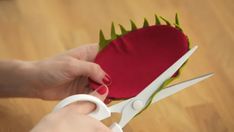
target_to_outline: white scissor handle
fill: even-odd
[[[94,103],[96,105],[96,109],[88,115],[98,120],[102,120],[107,118],[111,116],[111,113],[108,107],[98,98],[90,95],[84,94],[79,94],[77,95],[70,96],[64,99],[57,104],[54,109],[53,112],[57,111],[72,103],[80,101],[88,101]]]
[[[111,112],[107,106],[98,98],[90,95],[84,94],[80,94],[76,95],[70,96],[64,99],[57,104],[54,109],[53,112],[55,112],[63,108],[72,103],[80,101],[88,101],[94,103],[96,106],[96,110],[90,113],[89,116],[90,116],[98,120],[102,120],[107,118],[111,116]],[[113,123],[110,127],[110,128],[112,131],[113,132],[123,132],[122,128],[117,123]]]
[[[120,125],[116,123],[113,123],[110,127],[110,128],[112,131],[113,132],[123,132],[123,131]]]

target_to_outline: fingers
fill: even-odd
[[[95,130],[95,132],[113,132],[109,129],[111,128],[109,128],[105,125],[102,123],[98,124],[98,125]]]
[[[99,88],[89,94],[96,97],[103,101],[105,100],[108,94],[108,87],[104,85],[100,86]],[[83,113],[89,113],[95,110],[96,106],[96,105],[90,102],[80,102],[83,103],[79,105],[82,110]]]
[[[74,103],[68,106],[73,112],[74,109],[76,113],[77,112],[80,114],[86,114],[90,113],[95,110],[96,106],[94,103],[86,101],[84,101],[80,102]],[[89,94],[96,97],[103,101],[104,101],[108,94],[108,87],[103,85],[99,87],[99,88]]]
[[[101,86],[91,93],[89,94],[92,95],[98,98],[103,101],[105,100],[109,92],[108,87],[105,85],[103,85]]]
[[[95,58],[98,52],[99,48],[98,44],[90,44],[89,46],[88,44],[86,50],[87,56],[86,60],[90,61],[94,61]]]
[[[71,72],[73,73],[70,74],[75,74],[75,76],[84,76],[88,77],[94,81],[100,84],[104,84],[109,85],[111,82],[110,78],[99,65],[94,63],[85,61],[77,60],[76,64],[73,66],[75,66],[75,70]]]
[[[67,52],[66,55],[69,55],[75,58],[74,60],[78,60],[77,61],[75,64],[76,67],[75,72],[72,70],[70,70],[72,75],[74,72],[76,76],[78,76],[82,75],[90,78],[94,81],[98,83],[103,84],[109,85],[111,82],[110,78],[103,70],[99,65],[88,61],[93,61],[95,58],[98,52],[98,45],[96,44],[88,44],[90,45],[85,45],[78,48],[73,49]]]
[[[76,48],[70,50],[65,53],[66,54],[76,58],[80,60],[93,61],[95,58],[98,52],[98,44],[94,43],[95,44],[90,44],[86,45]]]

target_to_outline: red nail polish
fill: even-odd
[[[107,91],[107,87],[105,86],[100,86],[97,90],[98,93],[102,95],[106,93]]]
[[[104,101],[105,104],[108,104],[112,102],[112,100],[108,98],[107,97]]]
[[[105,85],[110,85],[111,81],[110,77],[107,75],[106,74],[102,81],[103,81],[103,83],[107,84]]]

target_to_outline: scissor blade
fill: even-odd
[[[123,109],[127,104],[127,102],[128,104],[131,99],[127,99],[129,100],[125,100],[111,106],[109,108],[112,113],[121,113]]]
[[[214,75],[213,73],[208,73],[210,74],[207,74],[197,77],[196,78],[185,81],[182,82],[168,87],[162,90],[158,93],[157,93],[155,97],[153,98],[152,103],[155,103],[161,100],[178,92],[186,88],[188,88],[188,87],[198,83],[201,81],[202,81]]]
[[[186,61],[194,52],[197,48],[197,46],[195,46],[195,47],[191,49],[186,53],[171,66],[156,79],[149,85],[140,93],[135,97],[133,98],[123,107],[122,114],[119,124],[122,128],[136,115],[144,108],[143,106],[141,109],[135,109],[132,107],[134,102],[137,100],[141,102],[143,105],[147,105],[147,103],[154,92],[162,85],[164,81],[168,79],[183,65]]]
[[[165,81],[171,77],[186,61],[194,52],[197,48],[197,46],[194,47],[185,54],[171,66],[156,79],[149,85],[140,93],[134,98],[136,99],[148,101],[151,96],[164,82]]]

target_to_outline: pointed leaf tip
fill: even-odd
[[[115,30],[114,23],[112,21],[111,30],[111,38],[114,39],[117,37],[116,31]]]
[[[100,30],[99,33],[99,40],[101,41],[105,41],[105,37],[104,34],[102,30]]]
[[[106,44],[106,39],[105,38],[102,30],[100,30],[99,35],[99,48],[100,50],[104,48]]]
[[[144,20],[143,27],[148,27],[149,25],[149,23],[145,17]]]
[[[161,24],[160,20],[156,14],[155,17],[155,23],[156,25],[160,25]]]
[[[122,35],[123,35],[127,33],[127,31],[123,26],[119,24]]]
[[[138,29],[137,28],[136,24],[131,20],[130,19],[131,27],[131,31]]]
[[[169,21],[164,18],[165,17],[160,16],[160,17],[167,25],[171,25]]]
[[[180,25],[178,15],[176,12],[175,19],[175,23],[178,25]]]

